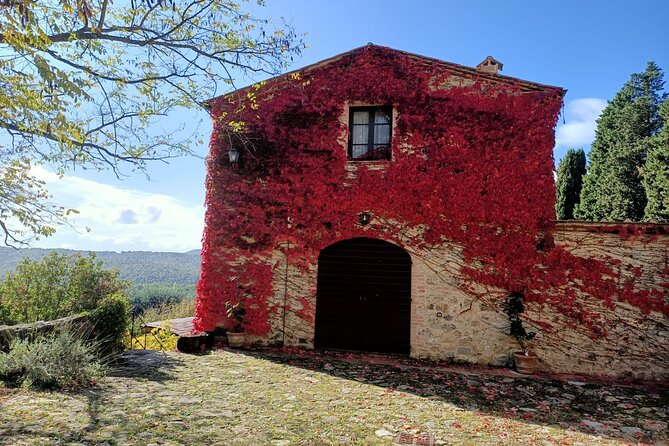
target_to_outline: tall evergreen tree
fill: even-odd
[[[644,220],[648,221],[669,222],[669,100],[665,100],[660,107],[660,115],[663,121],[662,129],[659,134],[655,136],[649,150],[643,173],[643,183],[648,201],[645,210]]]
[[[589,157],[590,161],[588,172],[584,178],[580,202],[575,211],[575,218],[590,220],[613,220],[620,221],[628,219],[638,221],[643,218],[647,200],[642,181],[642,173],[652,139],[661,127],[661,119],[658,112],[659,105],[668,95],[662,92],[664,83],[662,70],[651,60],[643,73],[634,73],[629,80],[609,103],[598,120],[596,134]]]
[[[560,161],[557,171],[557,188],[556,211],[557,218],[561,220],[570,220],[574,218],[573,214],[575,206],[579,203],[581,193],[583,177],[586,172],[586,158],[583,149],[569,149],[564,158]]]

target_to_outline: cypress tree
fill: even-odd
[[[654,139],[650,147],[643,172],[643,183],[648,201],[645,210],[644,220],[648,221],[669,222],[669,100],[665,100],[660,107],[660,115],[663,120],[662,130]]]
[[[561,220],[570,220],[574,218],[573,214],[575,206],[579,203],[580,199],[583,177],[586,172],[586,158],[583,149],[569,149],[564,158],[560,161],[557,171],[557,188],[556,211],[557,218]]]
[[[657,134],[661,126],[661,119],[658,112],[659,105],[667,96],[662,90],[664,84],[662,70],[651,60],[643,73],[634,73],[628,81],[609,103],[598,120],[596,134],[589,157],[590,163],[587,174],[584,178],[580,202],[575,211],[575,218],[590,220],[627,220],[640,221],[644,216],[644,211],[647,203],[646,192],[642,183],[642,172],[653,136]]]

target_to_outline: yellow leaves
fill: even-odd
[[[252,88],[256,91],[260,90],[263,87],[268,83],[266,81],[262,81],[257,83],[256,83],[252,85]]]
[[[259,108],[259,104],[257,102],[257,97],[255,93],[251,91],[250,91],[246,94],[248,101],[249,99],[250,107],[252,110],[256,110]]]
[[[134,349],[161,350],[170,351],[175,350],[178,340],[178,336],[172,333],[170,329],[171,325],[168,321],[163,321],[158,327],[151,329],[149,333],[144,334],[140,332],[135,332],[133,337],[131,340],[129,333],[126,333],[125,343],[127,347]]]
[[[35,65],[38,70],[39,74],[42,78],[48,82],[54,78],[54,75],[52,71],[50,66],[44,58],[37,53],[34,57],[34,61]]]
[[[50,197],[44,186],[45,182],[33,176],[31,171],[32,165],[27,156],[12,160],[3,159],[0,163],[0,206],[4,222],[11,225],[9,229],[15,241],[36,239],[40,236],[50,236],[55,230],[52,225],[61,223],[67,212],[73,211],[53,205],[47,202]]]
[[[245,122],[232,120],[227,122],[227,124],[228,128],[234,132],[240,132],[244,130],[245,126]]]
[[[299,53],[300,46],[288,25],[286,38],[278,42],[269,23],[243,12],[238,1],[218,0],[192,3],[166,2],[155,8],[152,3],[140,2],[133,8],[122,2],[108,2],[102,31],[96,17],[102,3],[89,0],[57,0],[44,2],[20,0],[20,4],[29,4],[30,19],[25,19],[13,8],[0,8],[0,40],[4,52],[0,60],[0,125],[7,122],[18,135],[15,153],[26,152],[41,162],[47,162],[56,167],[77,165],[95,168],[117,168],[127,154],[138,157],[129,161],[129,167],[142,170],[147,158],[167,157],[182,151],[187,152],[187,143],[149,127],[165,116],[183,108],[193,109],[228,83],[233,86],[238,67],[264,71],[283,65],[291,54]],[[260,82],[249,88],[245,103],[246,111],[258,111],[266,96],[259,93],[266,82]],[[245,131],[245,126],[236,104],[219,121],[234,131]],[[109,160],[95,156],[96,146],[111,153]],[[146,32],[131,29],[141,20]],[[179,129],[170,129],[169,133],[181,137]],[[285,40],[291,42],[289,49],[284,46]],[[234,53],[241,55],[239,61],[233,58]]]
[[[295,72],[290,75],[291,80],[294,80],[299,81],[301,78],[301,76],[299,72]]]

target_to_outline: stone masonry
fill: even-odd
[[[457,246],[441,246],[425,252],[409,251],[412,258],[411,357],[501,366],[511,365],[511,354],[519,348],[508,334],[508,321],[500,309],[464,292],[458,285],[460,255]],[[595,340],[563,324],[558,315],[534,308],[528,308],[559,327],[551,333],[539,332],[534,346],[543,370],[555,373],[580,373],[621,377],[637,377],[660,380],[669,378],[669,324],[665,316],[650,313],[642,324],[631,326],[630,321],[638,319],[639,310],[620,302],[613,311],[591,302],[598,311],[607,312],[609,319],[618,321],[614,327],[607,327],[610,335],[605,339]],[[277,249],[273,261],[275,267],[274,294],[269,302],[271,334],[251,340],[258,343],[313,348],[316,295],[317,262],[310,263],[308,272],[287,263],[285,253],[289,248],[284,244]],[[607,224],[558,222],[555,234],[556,244],[563,245],[579,256],[599,258],[617,258],[623,262],[617,267],[624,269],[629,265],[643,265],[644,275],[642,284],[653,284],[668,258],[669,235],[663,234],[625,239],[618,234],[598,232],[594,229]]]

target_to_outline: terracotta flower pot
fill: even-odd
[[[538,356],[533,353],[526,354],[522,352],[514,352],[514,357],[516,368],[519,373],[526,374],[533,374],[538,367]]]
[[[229,347],[234,348],[243,348],[245,343],[245,333],[238,333],[228,332],[227,335],[228,343]]]

